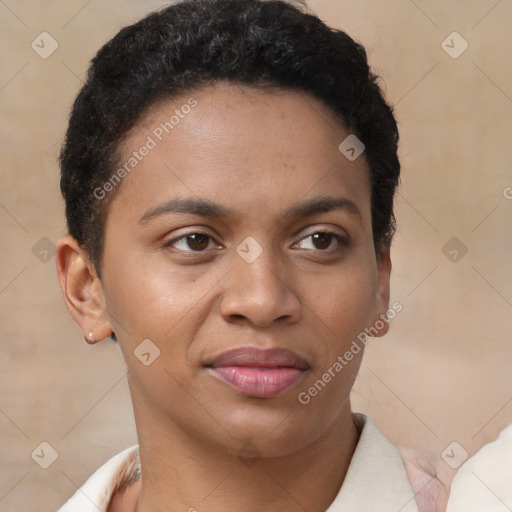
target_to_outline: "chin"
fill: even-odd
[[[229,432],[229,436],[224,436],[228,451],[239,454],[245,450],[251,450],[253,446],[266,457],[275,457],[286,456],[298,451],[315,442],[322,435],[322,429],[318,427],[321,423],[310,414],[309,420],[291,409],[265,410],[263,405],[259,410],[253,407],[248,409],[240,408],[230,415],[225,416],[225,420],[222,424],[225,429],[224,433]]]

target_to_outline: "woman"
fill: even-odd
[[[68,309],[91,344],[110,337],[119,344],[125,359],[139,442],[108,462],[61,508],[61,512],[95,510],[150,512],[177,510],[238,511],[415,510],[416,475],[410,483],[402,457],[368,418],[351,412],[350,394],[369,335],[383,336],[402,305],[390,302],[390,246],[394,230],[393,199],[399,176],[397,124],[367,63],[365,50],[342,31],[331,29],[316,17],[282,1],[236,0],[194,0],[177,3],[121,30],[93,59],[86,82],[75,101],[61,158],[61,187],[65,200],[69,233],[58,242],[57,260],[59,279]],[[430,491],[418,493],[418,503],[430,504],[439,498]]]

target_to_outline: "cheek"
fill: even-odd
[[[108,269],[108,280],[116,285],[106,292],[107,306],[118,341],[126,363],[131,372],[132,383],[136,383],[131,392],[139,393],[143,403],[150,403],[165,410],[169,405],[170,396],[175,406],[186,408],[186,396],[180,383],[189,382],[191,375],[186,353],[203,321],[209,296],[206,292],[212,288],[218,280],[206,274],[200,277],[191,276],[186,268],[172,269],[170,265],[156,264],[151,263],[152,257],[146,254],[146,260],[138,259],[131,261],[127,259]],[[165,394],[156,390],[166,390]]]
[[[371,320],[374,305],[376,280],[371,265],[347,265],[334,268],[332,272],[321,279],[307,285],[311,292],[304,296],[308,306],[329,329],[333,336],[338,336],[339,341],[345,341],[366,328]]]
[[[150,338],[162,351],[172,352],[174,358],[182,354],[178,359],[184,358],[187,347],[193,340],[197,330],[204,320],[216,285],[222,277],[222,268],[211,271],[200,271],[192,265],[180,267],[165,263],[160,253],[146,253],[133,258],[127,258],[110,266],[105,265],[107,281],[115,286],[106,289],[106,305],[115,331],[119,330],[118,339],[133,350],[142,340]]]
[[[319,358],[317,368],[312,376],[313,380],[321,379],[324,372],[331,371],[330,375],[325,375],[325,380],[330,381],[326,387],[330,390],[325,392],[321,401],[330,399],[350,391],[360,365],[365,345],[362,341],[364,330],[370,323],[372,318],[374,299],[373,295],[374,283],[370,269],[360,269],[354,268],[333,275],[325,283],[322,293],[316,293],[310,303],[314,303],[312,320],[318,327],[314,330],[318,334],[316,341]],[[348,352],[348,358],[343,357]]]

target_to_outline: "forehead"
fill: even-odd
[[[351,162],[338,148],[350,133],[328,107],[308,94],[285,90],[261,90],[250,87],[223,83],[157,103],[148,110],[123,142],[120,166],[127,169],[112,204],[110,215],[123,208],[142,215],[148,206],[174,198],[199,197],[223,204],[229,203],[231,210],[256,215],[260,220],[265,213],[278,212],[283,206],[317,195],[332,195],[348,197],[359,205],[365,217],[369,215],[370,199],[369,175],[364,155]]]

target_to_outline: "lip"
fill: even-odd
[[[237,390],[243,395],[262,398],[271,398],[282,394],[288,389],[297,384],[303,377],[309,366],[305,360],[290,350],[282,348],[267,349],[265,350],[252,347],[243,347],[228,351],[214,358],[206,367],[218,378]]]

